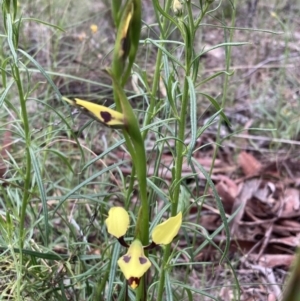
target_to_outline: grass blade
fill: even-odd
[[[44,220],[45,226],[45,235],[43,235],[45,244],[45,246],[48,246],[49,242],[49,235],[50,231],[49,229],[48,214],[48,210],[47,199],[45,189],[43,183],[42,177],[41,175],[39,163],[38,163],[36,154],[31,147],[29,150],[32,162],[35,177],[38,187],[39,190],[42,203]]]

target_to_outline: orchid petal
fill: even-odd
[[[154,229],[152,233],[152,240],[157,244],[161,244],[166,245],[170,243],[174,238],[177,235],[182,223],[182,212],[179,212],[177,215],[168,219],[164,222],[160,224],[157,225]]]
[[[120,207],[113,207],[109,210],[108,217],[105,221],[107,228],[109,233],[117,238],[119,238],[125,235],[129,226],[130,221],[129,220],[129,216],[127,212],[124,208]]]

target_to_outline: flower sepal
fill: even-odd
[[[152,233],[152,240],[155,244],[160,245],[166,245],[172,242],[172,241],[176,235],[177,235],[182,223],[182,212],[180,211],[177,215],[168,219],[164,222],[162,223],[157,225],[154,229]]]

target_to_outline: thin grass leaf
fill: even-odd
[[[163,65],[164,68],[163,68],[165,75],[165,77],[168,81],[169,83],[170,74],[171,74],[170,72],[170,68],[169,64],[168,57],[163,53],[162,57]]]
[[[216,231],[211,235],[209,235],[205,228],[204,228],[200,225],[196,225],[192,223],[185,223],[185,225],[190,225],[189,229],[194,229],[199,228],[203,231],[198,233],[205,238],[205,242],[209,243],[222,254],[222,258],[224,254],[225,256],[224,258],[226,259],[227,263],[231,269],[235,280],[236,286],[236,288],[238,292],[238,300],[240,300],[240,287],[236,272],[235,273],[235,269],[232,264],[231,261],[220,248],[213,240],[216,235]],[[195,254],[199,254],[199,250],[200,251],[203,249],[199,247],[194,253]],[[242,206],[240,206],[236,212],[234,213],[234,217],[235,216]],[[229,216],[231,217],[228,220],[229,223],[233,218],[233,216]]]
[[[82,171],[82,172],[86,170],[89,167],[99,160],[106,156],[108,154],[112,152],[112,151],[120,146],[125,143],[125,139],[121,139],[121,140],[117,142],[110,147],[108,148],[98,156],[89,161],[86,165],[83,166]]]
[[[111,89],[111,85],[105,84],[103,83],[98,81],[94,81],[89,79],[77,76],[75,76],[71,74],[67,74],[60,72],[48,71],[44,70],[45,73],[50,76],[56,76],[60,78],[67,79],[71,79],[77,81],[88,83],[92,85],[93,85],[105,88]],[[40,71],[36,69],[30,68],[26,68],[30,73],[39,73]],[[24,72],[25,70],[25,68],[20,68],[19,69],[19,70]]]
[[[6,17],[7,17],[6,21],[7,35],[7,41],[13,58],[14,64],[17,65],[18,61],[17,53],[16,53],[14,44],[13,39],[13,32],[12,23],[12,19],[10,14],[7,14]]]
[[[188,83],[189,88],[190,104],[190,114],[191,134],[191,140],[189,145],[188,148],[187,158],[188,164],[191,164],[191,159],[192,155],[197,139],[197,102],[196,95],[193,82],[189,75],[186,79]]]
[[[148,184],[159,197],[164,201],[168,201],[168,195],[166,194],[157,186],[155,184],[150,178],[147,178],[147,182]],[[160,181],[164,181],[160,178],[153,178],[158,180]]]
[[[162,8],[158,0],[154,0],[153,3],[154,3],[154,7],[166,18],[170,21],[178,28],[179,26],[178,27],[178,22]],[[165,33],[163,32],[162,32],[163,34]]]
[[[78,190],[86,185],[87,185],[96,178],[107,172],[108,172],[121,165],[124,164],[124,161],[121,161],[109,166],[94,174],[69,191],[59,202],[55,208],[53,212],[54,215],[56,212],[65,201],[70,197]]]
[[[210,235],[211,239],[212,240],[224,229],[224,224],[222,224]],[[194,254],[199,254],[200,251],[211,242],[207,240],[205,240],[194,252],[196,253]],[[228,225],[231,222],[242,207],[243,206],[239,206],[235,212],[228,217]],[[196,228],[198,226],[200,225],[196,225]],[[194,228],[195,226],[195,225],[193,226]]]
[[[59,282],[60,291],[61,293],[57,295],[59,301],[68,301],[68,299],[66,295],[64,280],[63,282],[62,278]]]
[[[7,76],[8,72],[6,71],[6,67],[10,60],[8,56],[6,59],[4,59],[0,68],[2,77],[2,85],[5,89],[6,88],[7,80]]]
[[[44,220],[45,228],[45,235],[41,234],[44,238],[45,247],[46,246],[48,246],[49,240],[49,236],[50,232],[48,218],[48,207],[46,194],[45,189],[43,184],[43,180],[41,175],[39,163],[37,160],[37,158],[36,154],[30,146],[29,150],[32,162],[33,169],[35,173],[34,176],[35,174],[36,181],[39,189],[41,201],[42,203]]]
[[[35,18],[29,17],[27,18],[22,18],[22,21],[34,21],[34,22],[42,24],[48,26],[48,27],[56,29],[62,32],[65,32],[65,30],[59,26],[54,24],[49,23],[42,20]]]
[[[224,228],[226,236],[226,242],[224,252],[221,258],[220,262],[222,262],[229,250],[230,242],[230,232],[227,219],[226,216],[222,202],[211,179],[206,171],[203,167],[198,161],[193,159],[195,166],[197,166],[202,173],[206,179],[213,192],[220,214],[220,216],[224,225]]]
[[[151,233],[155,226],[159,224],[159,223],[166,211],[170,208],[171,204],[170,203],[166,203],[168,204],[164,206],[155,216],[151,223],[149,232]]]
[[[158,43],[165,44],[171,44],[180,46],[184,47],[186,43],[178,41],[174,40],[170,40],[158,39],[160,40],[156,39],[152,39],[150,40],[154,41]],[[149,38],[148,38],[144,40],[140,40],[140,44],[144,44],[149,43]]]
[[[62,123],[66,125],[67,128],[72,135],[72,136],[76,142],[81,154],[81,157],[84,158],[84,153],[80,143],[77,137],[73,131],[71,127],[66,120],[65,116],[60,113],[58,107],[57,109],[53,107],[49,104],[41,100],[37,99],[34,99],[38,102],[42,104],[48,108],[49,109],[53,111],[60,119]]]
[[[26,255],[32,256],[38,258],[50,260],[66,260],[70,258],[70,256],[69,255],[59,254],[54,253],[56,252],[50,253],[43,253],[30,250],[26,249],[22,249],[21,252]],[[3,252],[1,255],[4,255],[4,251],[5,252],[9,252],[10,250],[9,246],[1,246],[0,249],[1,252]],[[20,253],[20,249],[16,248],[12,248],[15,253]]]
[[[192,63],[192,80],[195,86],[196,87],[198,86],[196,85],[195,84],[197,80],[199,69],[200,61],[200,57],[195,59],[194,59]]]
[[[264,29],[260,29],[240,27],[228,26],[222,25],[218,25],[207,23],[201,23],[201,26],[208,26],[217,28],[221,28],[229,30],[231,29],[236,30],[240,30],[251,31],[255,32],[268,33],[276,35],[281,35],[285,32],[273,31]]]
[[[121,139],[121,140],[115,143],[115,144],[108,148],[102,153],[98,156],[89,161],[86,165],[83,166],[82,171],[86,171],[85,170],[96,162],[104,157],[112,151],[120,146],[125,143],[125,139]],[[146,126],[141,129],[141,132],[146,131],[149,129],[152,129],[158,126],[165,126],[167,122],[171,121],[175,121],[175,118],[168,118],[170,119],[160,120],[156,121]],[[176,137],[169,137],[166,139],[176,139]],[[163,140],[164,139],[160,140],[163,141]],[[158,141],[159,140],[155,141],[158,142]]]
[[[208,297],[213,300],[218,301],[220,300],[215,298],[215,297],[208,293],[203,290],[200,290],[196,288],[192,287],[181,282],[173,281],[172,284],[177,286],[183,288],[190,290],[192,292]]]
[[[222,110],[217,111],[216,113],[209,117],[209,118],[203,126],[197,130],[197,138],[201,136],[205,131],[208,128],[212,125],[216,117],[217,117],[221,114]]]
[[[166,300],[169,301],[173,301],[173,291],[171,281],[169,275],[169,273],[167,272],[165,272],[165,282],[166,296]]]
[[[62,160],[62,164],[63,162],[65,167],[66,166],[69,170],[70,171],[74,174],[74,170],[71,165],[69,159],[65,154],[58,150],[54,149],[45,149],[41,151],[53,153],[54,154]]]
[[[211,96],[205,93],[201,92],[200,93],[200,94],[206,97],[210,101],[217,111],[220,111],[220,114],[223,118],[229,127],[230,125],[231,127],[231,124],[229,120],[216,100]]]
[[[148,42],[154,45],[161,50],[164,54],[168,56],[170,61],[173,63],[175,62],[176,63],[182,68],[185,69],[185,66],[174,56],[169,52],[167,51],[165,47],[161,46],[160,44],[155,42],[155,41],[151,39],[147,39],[145,40],[148,44]]]
[[[106,300],[112,300],[112,297],[115,284],[115,278],[117,267],[117,262],[119,258],[120,254],[121,245],[119,243],[115,243],[113,249],[112,258],[111,256],[110,270],[108,282],[107,292],[107,296]]]
[[[218,44],[212,47],[207,49],[208,50],[205,50],[198,55],[195,59],[199,57],[200,56],[202,56],[209,52],[213,50],[221,47],[225,47],[226,49],[226,47],[237,46],[242,46],[252,44],[248,42],[226,42],[224,43]]]
[[[234,73],[234,71],[230,72],[222,71],[220,71],[213,74],[213,75],[203,80],[195,85],[195,87],[198,87],[206,83],[207,82],[208,82],[214,78],[218,77],[219,76],[224,74],[228,76],[232,76]]]
[[[6,87],[4,91],[1,93],[0,102],[0,108],[1,108],[8,93],[10,89],[14,83],[14,81],[11,81]]]
[[[185,292],[187,293],[188,297],[188,301],[193,301],[193,297],[192,293],[189,289],[185,288]]]
[[[179,28],[182,32],[182,36],[184,37],[185,45],[185,61],[187,65],[186,67],[188,71],[192,65],[192,59],[194,52],[193,41],[192,36],[191,29],[186,23],[186,22],[181,19],[179,24],[183,26],[179,27]]]
[[[18,51],[31,61],[37,68],[51,86],[57,95],[57,96],[60,100],[62,97],[62,96],[56,85],[55,85],[53,81],[41,65],[31,56],[21,49],[18,49]]]
[[[175,91],[176,91],[178,83],[176,80],[174,83],[174,79],[173,75],[170,75],[168,78],[168,83],[166,82],[164,78],[163,79],[167,95],[167,99],[169,104],[172,109],[173,114],[175,117],[179,116],[175,102],[175,98],[173,97],[176,97]]]

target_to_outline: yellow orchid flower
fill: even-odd
[[[141,243],[137,238],[131,244],[129,248],[127,253],[118,260],[118,264],[125,277],[128,281],[129,285],[134,289],[138,287],[140,278],[144,275],[149,268],[150,268],[151,264],[148,258],[144,255],[144,251],[143,247]]]
[[[140,279],[147,271],[150,267],[151,263],[148,258],[144,254],[144,249],[150,250],[160,244],[169,244],[178,233],[179,230],[182,223],[182,213],[180,212],[175,216],[168,219],[164,222],[157,225],[154,229],[152,235],[152,243],[147,246],[143,246],[139,239],[134,239],[129,247],[123,238],[129,226],[129,216],[126,210],[121,207],[113,207],[109,210],[108,217],[105,222],[109,233],[117,238],[122,245],[129,248],[127,253],[118,260],[118,264],[121,270],[133,290],[138,287]]]

